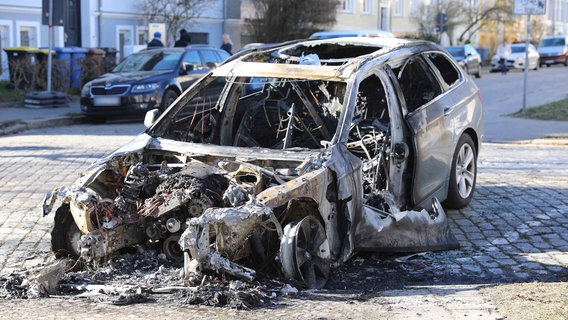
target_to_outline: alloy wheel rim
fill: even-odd
[[[460,149],[456,163],[456,179],[459,195],[464,199],[468,197],[472,192],[475,178],[475,163],[474,154],[472,149],[470,145],[464,144]]]

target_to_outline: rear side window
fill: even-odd
[[[459,82],[459,73],[454,66],[444,55],[436,53],[429,53],[427,56],[433,64],[438,70],[448,89],[455,84]]]
[[[442,90],[439,84],[426,64],[419,56],[416,56],[411,58],[400,68],[393,70],[397,76],[400,87],[404,96],[408,113],[412,112],[441,94]]]
[[[218,51],[220,52],[216,52],[220,55],[221,59],[221,61],[223,61],[229,58],[230,56],[227,52],[223,51]]]
[[[198,70],[203,69],[203,65],[201,61],[201,59],[197,51],[193,50],[194,51],[188,51],[185,56],[183,62],[184,66],[187,64],[193,65],[194,69],[192,70]]]

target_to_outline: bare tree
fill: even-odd
[[[254,12],[252,18],[245,19],[246,29],[256,42],[277,42],[308,37],[311,33],[323,30],[332,26],[336,21],[336,17],[339,1],[333,0],[289,0],[285,1],[279,0],[251,0]]]
[[[445,26],[449,35],[453,34],[455,27],[462,22],[461,18],[463,7],[463,3],[458,0],[442,0],[440,1],[436,1],[432,4],[427,5],[423,3],[420,5],[418,14],[416,14],[415,21],[418,23],[420,32],[422,37],[429,40],[433,38],[439,40],[438,38],[437,21],[436,21],[438,14],[445,14],[448,20],[445,22]]]
[[[465,29],[457,38],[459,42],[469,41],[471,37],[480,30],[492,26],[497,26],[499,22],[514,22],[512,11],[512,1],[505,0],[497,2],[495,6],[481,10],[477,8],[465,8],[464,12],[465,18]]]
[[[165,44],[167,46],[174,41],[178,30],[183,26],[190,24],[192,20],[199,17],[203,12],[205,8],[215,2],[215,0],[140,0],[138,7],[139,10],[149,22],[165,23],[166,27]]]
[[[436,33],[436,15],[439,13],[444,13],[448,16],[447,27],[448,35],[454,35],[459,26],[465,27],[457,37],[457,41],[461,43],[467,42],[480,30],[491,26],[495,26],[500,22],[513,22],[512,9],[512,0],[499,0],[491,7],[484,8],[459,0],[443,0],[436,1],[435,5],[421,5],[419,13],[415,19],[419,26],[419,28],[424,35],[431,35]],[[454,38],[450,36],[450,39]]]

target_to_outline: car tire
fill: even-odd
[[[460,138],[454,152],[449,180],[448,193],[446,200],[444,202],[445,207],[453,209],[458,209],[466,207],[471,200],[475,189],[477,168],[476,162],[477,160],[477,151],[471,137],[467,134],[463,134]]]
[[[475,75],[476,78],[481,78],[481,73],[482,67],[480,63],[478,66],[477,73]]]
[[[71,213],[69,204],[63,204],[56,212],[54,219],[54,226],[51,235],[52,239],[51,240],[52,250],[56,258],[60,258],[69,257],[75,259],[79,258],[80,254],[80,249],[78,246],[78,242],[82,234],[75,223],[75,222]]]
[[[168,89],[164,94],[160,108],[159,108],[161,112],[165,111],[170,105],[172,103],[179,97],[179,94],[175,91],[171,89]]]

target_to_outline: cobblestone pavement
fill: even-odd
[[[41,315],[41,319],[106,319],[112,317],[146,319],[164,318],[251,319],[266,317],[281,319],[379,319],[502,319],[498,304],[483,294],[480,288],[491,285],[521,282],[568,282],[568,146],[541,144],[487,144],[481,150],[476,193],[470,207],[448,213],[452,228],[462,247],[457,250],[431,253],[404,260],[365,255],[356,257],[347,265],[334,271],[330,284],[334,288],[346,288],[302,293],[297,297],[279,299],[267,307],[251,311],[160,303],[119,306],[58,298],[26,300],[0,300],[0,319],[25,319]],[[129,124],[86,125],[28,131],[24,133],[0,138],[0,274],[35,265],[49,253],[52,216],[42,217],[38,208],[44,193],[55,187],[72,183],[93,160],[127,142],[142,129],[140,125]]]

